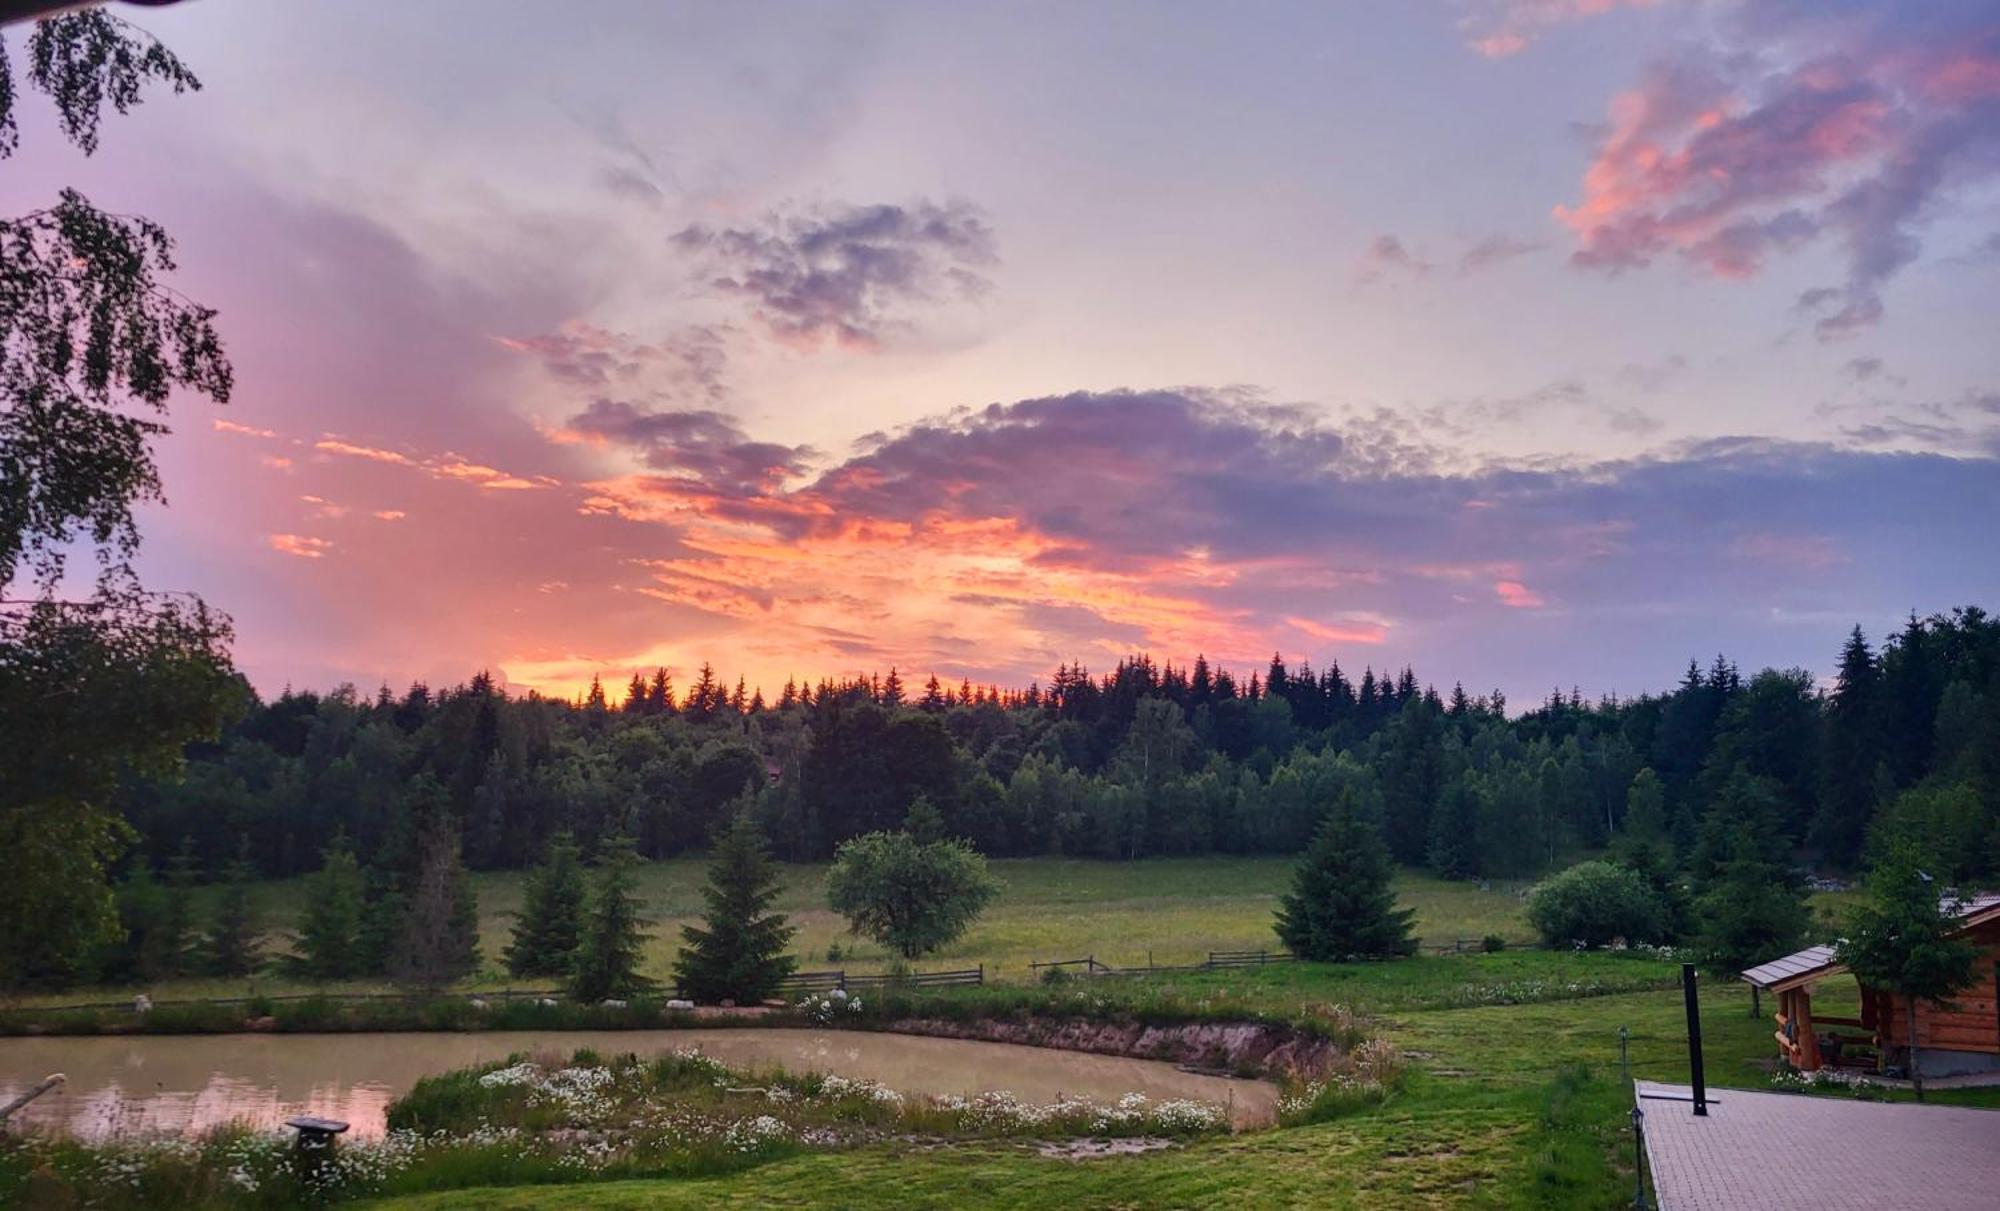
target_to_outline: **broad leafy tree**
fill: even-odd
[[[34,865],[14,864],[0,898],[0,949],[0,987],[72,978],[76,956],[109,939],[118,928],[106,870],[125,838],[106,806],[118,779],[127,769],[155,775],[173,772],[185,742],[214,735],[236,699],[227,659],[228,625],[198,601],[147,594],[129,570],[137,539],[133,507],[161,494],[150,442],[164,430],[159,418],[176,389],[226,401],[233,379],[209,310],[182,297],[163,280],[175,267],[167,233],[145,218],[109,213],[67,189],[51,206],[0,222],[0,739],[0,851],[42,858]],[[104,104],[122,112],[138,102],[148,80],[177,90],[199,86],[190,72],[156,41],[98,9],[41,20],[29,41],[29,82],[52,98],[64,133],[87,154],[95,150]],[[66,556],[80,545],[95,548],[101,565],[95,594],[82,602],[60,597]],[[19,136],[11,67],[0,54],[0,157],[15,151]]]
[[[920,841],[905,831],[870,833],[841,844],[826,880],[829,905],[847,919],[851,931],[881,943],[903,958],[911,960],[960,938],[1002,888],[988,870],[984,858],[963,840]]]

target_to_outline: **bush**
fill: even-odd
[[[1502,936],[1489,934],[1482,939],[1481,946],[1482,951],[1489,954],[1503,952],[1508,944]]]
[[[1660,938],[1663,925],[1663,907],[1645,879],[1631,870],[1602,861],[1588,861],[1557,874],[1536,887],[1528,899],[1527,916],[1540,935],[1551,945],[1601,946],[1618,939],[1646,943]]]

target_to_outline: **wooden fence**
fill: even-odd
[[[843,970],[798,972],[787,978],[780,986],[781,993],[791,994],[890,987],[934,987],[983,985],[985,981],[984,964],[974,968],[944,971],[861,974],[849,974]]]

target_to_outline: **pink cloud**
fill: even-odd
[[[1600,16],[1625,8],[1650,8],[1662,0],[1478,0],[1460,25],[1474,51],[1489,58],[1505,58],[1525,50],[1532,42],[1559,25]]]
[[[1880,288],[1921,252],[1915,228],[1950,197],[2000,173],[2000,161],[1987,150],[2000,135],[2000,7],[1952,1],[1921,8],[1780,2],[1733,6],[1719,41],[1673,61],[1652,64],[1639,86],[1613,99],[1604,134],[1582,179],[1582,198],[1553,212],[1576,236],[1574,264],[1611,271],[1640,268],[1669,255],[1706,274],[1741,279],[1759,274],[1772,257],[1821,241],[1837,244],[1847,264],[1845,282],[1808,290],[1798,302],[1827,340],[1878,322],[1884,311]]]
[[[1502,604],[1511,608],[1524,609],[1541,608],[1545,603],[1543,597],[1518,580],[1499,580],[1494,583],[1494,591]]]
[[[1728,553],[1735,558],[1802,571],[1820,571],[1849,562],[1849,558],[1833,538],[1817,535],[1793,535],[1765,532],[1752,532],[1739,535],[1728,546]]]

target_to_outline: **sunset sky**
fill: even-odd
[[[116,10],[166,41],[204,80],[200,95],[152,94],[85,160],[31,103],[0,204],[22,213],[73,184],[103,208],[154,217],[179,239],[181,289],[218,309],[239,385],[228,407],[183,400],[162,453],[168,503],[143,517],[149,584],[194,590],[236,619],[238,661],[259,687],[462,681],[477,669],[555,694],[664,663],[681,679],[704,659],[762,686],[875,669],[1021,686],[1069,660],[1103,671],[1128,651],[1249,669],[1271,657],[1417,669],[1420,679],[1537,699],[1553,685],[1626,693],[1670,685],[1690,656],[1828,670],[1852,622],[1878,635],[1909,612],[2000,601],[2000,7],[1988,0],[1514,0],[1392,3],[702,4],[473,0],[196,0],[165,11]]]

